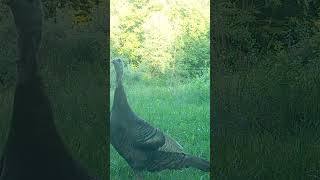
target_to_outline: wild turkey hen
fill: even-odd
[[[54,123],[52,111],[49,100],[43,89],[43,85],[40,77],[37,71],[37,61],[41,38],[42,16],[40,0],[12,0],[8,3],[14,17],[18,35],[18,41],[19,59],[17,62],[17,84],[14,97],[13,111],[8,138],[4,150],[3,155],[0,161],[0,180],[87,180],[94,179],[87,174],[86,170],[82,168],[78,162],[73,159],[63,144],[62,140],[58,134]]]
[[[160,171],[166,169],[180,169],[188,167],[191,167],[199,169],[203,171],[209,172],[210,166],[209,162],[203,159],[184,153],[181,146],[173,139],[156,128],[153,127],[137,116],[131,109],[128,103],[122,82],[123,76],[123,63],[121,59],[116,59],[111,62],[114,64],[116,75],[116,86],[110,120],[111,144],[133,169],[134,171],[138,173],[144,170],[151,171]]]

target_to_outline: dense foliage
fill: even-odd
[[[137,0],[120,0],[118,1],[111,1],[111,58],[118,57],[124,58],[131,68],[143,71],[150,76],[169,74],[181,75],[183,77],[193,77],[204,74],[209,69],[209,46],[209,0],[193,1],[190,0],[186,1],[179,0],[161,1]]]
[[[320,70],[320,0],[273,0],[259,1],[237,0],[216,0],[213,12],[214,74],[213,88],[214,111],[213,115],[214,119],[214,151],[213,155],[216,179],[269,179],[288,180],[313,179],[319,177],[319,153],[320,103],[319,98],[320,78],[319,74]]]
[[[298,0],[291,1],[281,0],[270,0],[262,2],[258,2],[242,0],[232,0],[224,1],[218,0],[215,7],[214,14],[214,28],[216,48],[216,53],[219,57],[220,64],[224,66],[228,71],[250,68],[254,65],[260,64],[264,61],[270,61],[270,56],[275,56],[280,53],[293,51],[297,48],[310,49],[304,45],[311,43],[307,40],[316,40],[319,35],[320,21],[319,15],[320,2],[315,0],[306,1]],[[297,56],[290,57],[291,61],[307,61],[311,58],[315,61],[312,53],[307,54],[301,51],[299,55],[309,55],[303,60]],[[319,51],[315,46],[314,50]],[[316,46],[316,41],[312,45]],[[270,64],[275,62],[268,62]]]
[[[239,119],[235,121],[260,129],[274,131],[296,133],[303,128],[319,127],[318,116],[319,108],[314,100],[319,96],[316,90],[320,85],[319,80],[320,46],[320,1],[312,0],[307,1],[297,0],[293,1],[279,0],[257,1],[235,0],[222,1],[218,0],[215,7],[213,19],[214,45],[214,62],[216,62],[215,77],[217,83],[221,83],[218,91],[225,91],[224,95],[219,92],[220,104],[228,107],[217,111],[224,111],[223,115],[228,111],[234,112]],[[241,98],[229,105],[224,102],[233,98]],[[228,79],[228,83],[224,82],[223,78]]]

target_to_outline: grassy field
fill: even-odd
[[[210,136],[209,132],[210,128],[209,117],[210,119],[209,92],[209,83],[196,80],[192,83],[181,84],[177,85],[167,85],[164,83],[149,83],[141,81],[134,81],[134,82],[127,80],[128,84],[125,85],[125,89],[127,93],[128,101],[132,108],[138,115],[149,123],[165,132],[178,141],[184,148],[186,152],[209,159],[210,155]],[[143,172],[144,179],[166,180],[170,179],[175,180],[184,180],[209,179],[209,173],[205,173],[201,171],[189,168],[179,171],[173,171],[167,170],[156,173]],[[133,179],[133,172],[126,162],[115,150],[111,145],[110,156],[110,164],[111,180],[118,180]],[[113,99],[114,88],[111,88],[110,101],[114,100]]]
[[[312,110],[318,107],[316,100],[307,100],[311,97],[316,96],[312,88],[300,85],[287,90],[283,86],[279,86],[282,77],[277,74],[272,74],[268,76],[254,72],[256,74],[241,74],[219,76],[215,77],[214,102],[214,155],[215,178],[221,180],[289,180],[314,180],[320,178],[320,158],[319,133],[316,126],[312,127],[319,119],[310,117],[317,117],[318,112]],[[316,84],[310,84],[310,86],[316,86]]]
[[[306,137],[287,137],[279,138],[278,136],[270,134],[253,134],[247,133],[243,134],[232,131],[229,131],[223,135],[215,136],[214,139],[216,147],[214,152],[215,162],[215,178],[221,180],[232,180],[234,179],[245,180],[249,179],[254,180],[312,180],[319,179],[320,175],[319,169],[320,167],[320,147],[315,140],[313,143]]]

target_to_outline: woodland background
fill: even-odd
[[[131,71],[143,73],[142,77],[145,79],[158,77],[162,78],[174,76],[186,79],[190,79],[204,75],[209,76],[210,56],[210,46],[209,41],[210,32],[209,21],[210,15],[209,11],[210,5],[208,0],[193,1],[191,0],[184,1],[180,0],[162,0],[158,1],[142,0],[121,0],[119,1],[111,1],[110,35],[111,41],[111,58],[119,57],[123,58],[131,69]]]
[[[107,179],[107,152],[108,152],[106,140],[106,82],[106,64],[103,60],[106,56],[107,24],[106,1],[95,1],[89,0],[81,1],[73,0],[69,1],[53,0],[48,1],[44,0],[43,5],[44,19],[41,50],[40,53],[40,70],[45,86],[46,91],[51,101],[56,123],[58,130],[66,145],[76,159],[80,160],[83,165],[88,168],[91,174],[97,175],[103,179]],[[12,106],[15,87],[17,51],[16,42],[17,37],[12,15],[8,7],[0,3],[0,155],[2,151],[6,139],[12,112]]]
[[[214,132],[214,156],[216,167],[217,179],[316,179],[320,177],[320,155],[319,137],[320,115],[320,92],[320,0],[273,0],[259,1],[237,0],[216,0],[212,9],[213,17],[213,68]]]

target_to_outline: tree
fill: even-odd
[[[111,1],[111,40],[112,54],[119,56],[125,57],[132,66],[137,67],[141,65],[147,66],[149,70],[153,75],[162,74],[169,70],[174,70],[178,66],[182,67],[185,63],[191,68],[194,64],[187,60],[188,53],[194,54],[191,56],[205,58],[206,63],[196,64],[202,68],[208,67],[209,56],[204,56],[202,50],[206,49],[206,55],[209,55],[209,1],[204,0],[198,1],[184,1],[180,0],[160,1],[151,1],[143,0],[145,6],[141,6],[141,1],[137,0],[127,1],[129,0]],[[202,40],[202,45],[206,47],[198,52],[196,48],[191,50],[190,48],[192,41],[198,42]]]

